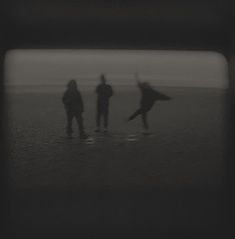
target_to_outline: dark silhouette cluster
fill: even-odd
[[[78,123],[80,138],[83,139],[87,139],[87,134],[85,133],[82,115],[84,111],[84,107],[82,97],[80,92],[78,89],[77,84],[75,80],[70,80],[67,85],[67,89],[64,94],[62,100],[64,104],[67,118],[67,133],[68,137],[72,137],[73,130],[72,129],[72,122],[74,117]],[[141,92],[140,106],[133,114],[128,117],[127,122],[133,120],[139,115],[141,115],[144,129],[144,133],[148,134],[149,125],[148,124],[148,113],[152,108],[155,102],[159,100],[169,100],[172,98],[161,93],[156,90],[147,82],[140,82],[136,74],[136,77],[137,84]],[[101,132],[101,121],[103,118],[103,126],[104,132],[108,132],[109,106],[109,102],[114,93],[111,85],[107,84],[105,75],[101,73],[100,80],[100,84],[96,88],[97,99],[96,106],[96,128],[95,132]]]

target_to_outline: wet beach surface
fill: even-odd
[[[223,223],[223,194],[225,178],[225,137],[224,132],[225,126],[224,91],[216,89],[184,88],[159,88],[174,99],[170,101],[157,103],[149,115],[151,135],[142,136],[140,117],[129,123],[124,121],[138,107],[139,97],[139,90],[117,89],[111,102],[110,117],[110,131],[107,135],[94,133],[95,125],[95,96],[92,91],[81,91],[85,104],[84,122],[87,132],[93,140],[89,142],[81,142],[78,137],[77,126],[74,121],[74,139],[65,138],[65,115],[61,99],[63,91],[29,92],[14,92],[9,95],[9,115],[10,119],[9,140],[9,181],[11,189],[11,226],[16,236],[28,238],[36,235],[50,238],[54,234],[58,238],[67,235],[85,238],[141,238],[151,236],[166,235],[170,232],[192,237],[199,238],[197,232],[211,233],[211,228],[219,228]]]

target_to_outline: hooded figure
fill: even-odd
[[[106,133],[108,129],[108,125],[109,107],[109,101],[111,96],[113,96],[113,92],[112,87],[108,84],[106,83],[106,79],[104,75],[105,74],[101,74],[100,79],[101,83],[96,87],[97,101],[96,123],[97,129],[94,131],[99,132],[100,132],[101,117],[103,117],[104,130]]]
[[[135,111],[128,119],[128,121],[130,121],[137,117],[139,115],[141,115],[143,124],[143,126],[146,133],[149,128],[149,127],[147,119],[147,114],[151,109],[157,100],[170,100],[171,98],[159,92],[152,88],[152,86],[147,82],[141,82],[137,80],[137,84],[141,92],[140,108]]]
[[[84,131],[83,121],[82,114],[84,110],[84,108],[82,98],[80,93],[78,89],[77,88],[77,84],[75,80],[70,80],[67,85],[67,89],[64,94],[62,100],[65,107],[66,114],[67,118],[67,133],[68,137],[71,137],[73,132],[72,128],[72,124],[73,118],[76,118],[77,123],[79,128],[80,138],[84,139],[85,137],[86,139],[86,135]]]

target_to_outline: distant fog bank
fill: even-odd
[[[6,85],[59,85],[65,85],[69,79],[75,79],[80,86],[96,86],[99,82],[99,75],[104,72],[109,83],[113,85],[135,85],[134,73],[138,73],[140,80],[149,82],[155,86],[184,87],[198,87],[221,88],[227,88],[228,83],[227,72],[227,62],[223,56],[215,52],[171,51],[130,50],[13,50],[8,52],[5,62],[5,67]]]

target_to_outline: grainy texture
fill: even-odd
[[[190,229],[201,227],[209,228],[219,224],[222,219],[219,214],[221,196],[220,191],[223,187],[224,179],[224,131],[225,119],[224,98],[225,92],[217,89],[189,88],[173,88],[161,87],[159,90],[172,97],[172,101],[160,102],[156,103],[149,115],[151,136],[139,136],[137,142],[130,142],[126,140],[129,134],[141,133],[141,122],[140,117],[131,122],[125,124],[125,119],[138,107],[139,99],[139,89],[124,87],[114,87],[115,94],[111,100],[110,119],[110,134],[103,137],[98,136],[93,132],[95,128],[95,93],[88,89],[82,89],[85,106],[84,120],[87,133],[94,137],[96,143],[89,145],[80,142],[78,136],[70,140],[65,138],[65,114],[61,100],[63,88],[55,89],[51,88],[22,93],[22,89],[9,94],[9,115],[11,124],[9,137],[10,145],[9,179],[12,190],[12,221],[17,235],[34,233],[42,228],[51,234],[60,233],[57,229],[58,225],[62,228],[78,235],[84,235],[88,238],[96,238],[97,235],[111,237],[115,235],[123,238],[136,232],[146,235],[146,230],[150,233],[150,228],[157,228],[157,232],[174,228],[179,231],[187,225]],[[74,121],[75,136],[77,136],[77,126]]]
[[[223,92],[215,89],[163,88],[163,92],[171,96],[174,100],[165,102],[157,102],[153,109],[149,114],[150,130],[154,135],[146,137],[140,136],[138,141],[132,143],[125,140],[128,134],[141,133],[141,119],[138,118],[126,124],[125,119],[138,107],[139,95],[138,89],[132,91],[124,90],[116,91],[111,103],[110,114],[110,135],[101,138],[94,133],[95,125],[95,94],[89,91],[82,92],[85,104],[84,120],[87,133],[94,137],[97,142],[93,145],[83,144],[79,141],[76,122],[74,120],[74,134],[77,138],[71,140],[65,139],[65,114],[60,93],[16,93],[11,96],[10,102],[10,117],[12,122],[10,138],[11,148],[11,178],[15,187],[35,187],[39,186],[60,187],[130,187],[146,187],[150,186],[163,187],[167,186],[174,187],[190,186],[217,187],[221,182],[223,171],[224,135],[223,137],[224,125]]]

